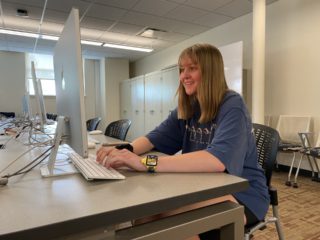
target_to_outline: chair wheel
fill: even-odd
[[[287,186],[291,186],[291,181],[286,181],[285,184]]]
[[[294,182],[293,184],[293,188],[298,188],[298,183]]]

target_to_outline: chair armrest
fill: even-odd
[[[278,200],[277,189],[271,186],[272,187],[269,187],[270,203],[272,205],[277,206],[278,204]]]

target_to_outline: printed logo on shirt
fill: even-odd
[[[186,133],[189,137],[189,141],[194,143],[195,144],[207,145],[211,143],[214,133],[214,131],[217,126],[217,125],[213,123],[208,124],[204,124],[207,126],[201,126],[201,124],[195,124],[191,122],[186,124]]]

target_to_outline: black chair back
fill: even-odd
[[[93,118],[86,121],[87,130],[90,131],[96,130],[101,120],[101,117],[95,117],[97,118]]]
[[[0,112],[0,115],[2,115],[6,117],[7,118],[14,118],[15,117],[15,113],[13,112]]]
[[[273,168],[275,164],[277,155],[280,138],[278,133],[277,130],[267,126],[255,123],[253,123],[253,131],[255,136],[258,156],[258,161],[259,163],[262,167],[264,169],[268,187],[270,186]]]
[[[115,121],[110,123],[107,127],[105,131],[105,135],[111,137],[119,139],[123,141],[126,139],[126,136],[129,129],[131,125],[131,121],[128,119],[120,119],[122,120]]]
[[[57,114],[51,113],[46,113],[46,114],[47,119],[51,119],[50,120],[56,121],[57,117]]]

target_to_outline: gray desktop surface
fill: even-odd
[[[26,174],[9,179],[8,185],[0,188],[0,202],[1,206],[0,223],[0,239],[48,239],[91,229],[105,227],[137,218],[155,214],[193,203],[243,190],[248,186],[248,182],[243,179],[223,173],[159,173],[151,174],[125,171],[121,172],[126,176],[126,180],[87,181],[79,174],[50,178],[42,178],[38,168]],[[9,161],[20,154],[23,148],[13,141],[5,150],[0,150],[0,169],[7,165]],[[30,160],[36,151],[32,151],[25,159],[17,164],[17,168]]]

